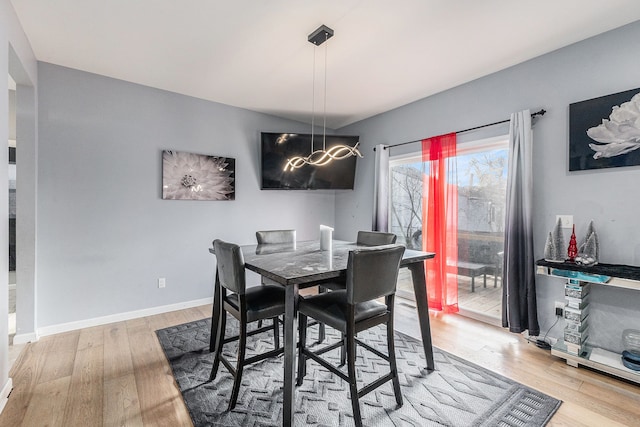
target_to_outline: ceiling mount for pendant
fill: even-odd
[[[308,36],[308,41],[317,46],[321,45],[323,43],[334,35],[334,31],[330,28],[325,25],[321,25],[320,27],[313,32]]]

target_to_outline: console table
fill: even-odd
[[[538,260],[535,265],[537,274],[567,279],[567,287],[574,285],[579,285],[588,289],[587,286],[608,286],[640,290],[640,267],[614,264],[599,264],[589,267],[567,262],[560,263]],[[568,365],[576,367],[580,365],[604,372],[635,382],[640,384],[640,371],[634,371],[625,367],[622,363],[620,354],[592,346],[586,341],[576,355],[568,350],[568,346],[563,339],[559,339],[550,351],[552,355],[565,359]],[[566,300],[572,299],[573,304],[579,303],[579,310],[588,310],[588,302],[580,298],[572,298],[567,295]],[[589,320],[588,314],[579,320],[586,324]],[[583,325],[579,330],[586,331],[589,325]],[[568,310],[564,310],[566,319]]]

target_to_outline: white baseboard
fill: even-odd
[[[41,337],[65,332],[123,321],[189,308],[213,303],[213,297],[162,306],[127,312],[78,321],[48,326],[37,329],[37,336]]]
[[[13,340],[13,345],[16,345],[25,344],[30,342],[34,342],[38,341],[39,337],[37,333],[35,332],[31,332],[33,333],[18,334],[14,335]]]
[[[10,394],[13,387],[11,378],[8,378],[8,379],[1,392],[0,393],[0,413],[1,413],[7,403],[9,394]]]

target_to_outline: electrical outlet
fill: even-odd
[[[165,288],[166,284],[166,279],[164,278],[159,278],[158,281],[158,288]]]
[[[555,315],[558,316],[562,317],[564,314],[564,309],[566,305],[565,302],[557,301],[555,303]]]
[[[572,228],[573,224],[573,215],[556,215],[556,224],[560,219],[561,223],[561,227],[564,228]]]

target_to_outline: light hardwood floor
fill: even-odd
[[[11,371],[14,389],[0,418],[0,426],[172,426],[190,426],[191,422],[154,331],[166,327],[210,316],[211,309],[209,305],[45,337],[25,347]],[[515,334],[456,315],[431,314],[432,337],[436,346],[564,401],[549,426],[640,426],[640,386],[622,381],[582,368],[573,368]],[[413,336],[419,336],[414,310],[399,304],[396,319],[396,329]]]

